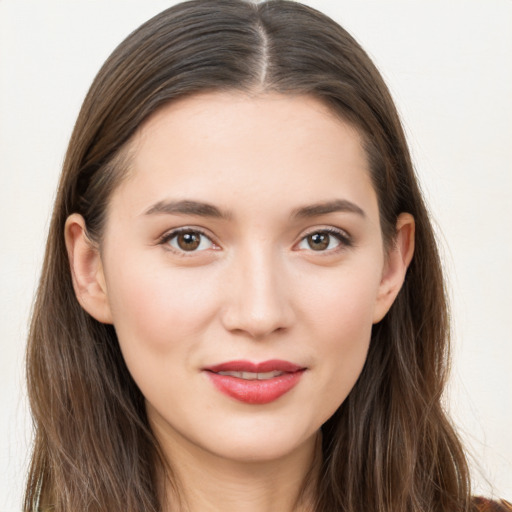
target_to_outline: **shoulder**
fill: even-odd
[[[474,497],[473,500],[473,512],[512,512],[512,504],[507,501],[503,500],[496,501],[481,497]]]

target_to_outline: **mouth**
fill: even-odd
[[[279,360],[272,360],[259,363],[254,363],[247,361],[232,361],[205,368],[205,372],[217,390],[231,398],[244,403],[258,405],[266,404],[275,401],[295,387],[299,382],[306,369],[290,362]]]
[[[236,371],[220,371],[216,374],[223,376],[229,376],[234,377],[245,380],[266,380],[281,376],[286,372],[275,371],[267,372],[258,372]]]

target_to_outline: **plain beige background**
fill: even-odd
[[[306,0],[308,4],[327,13],[352,32],[376,62],[386,78],[402,115],[418,172],[437,225],[453,300],[454,346],[455,365],[447,400],[462,435],[475,457],[476,492],[493,493],[482,474],[494,485],[494,493],[512,500],[512,167],[512,0]],[[19,510],[30,437],[30,423],[23,381],[23,357],[27,320],[42,258],[51,203],[68,138],[85,92],[104,59],[129,32],[151,16],[176,2],[157,0],[0,0],[0,342],[0,512]]]

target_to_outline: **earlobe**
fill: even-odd
[[[396,233],[394,241],[388,252],[379,289],[374,315],[374,323],[381,321],[390,309],[404,282],[407,270],[414,253],[415,222],[412,215],[408,213],[403,213],[398,216],[396,227]]]
[[[97,247],[87,236],[85,222],[82,216],[78,214],[72,214],[67,218],[65,226],[65,239],[68,256],[75,294],[81,306],[95,319],[103,323],[112,323],[112,317],[108,300],[107,290],[100,253]]]

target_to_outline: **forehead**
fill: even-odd
[[[171,196],[178,199],[189,198],[231,205],[257,203],[260,207],[274,203],[293,208],[299,203],[309,203],[334,199],[343,196],[351,201],[365,203],[376,200],[369,174],[367,158],[358,131],[342,120],[319,100],[309,96],[273,94],[252,95],[234,92],[216,92],[195,95],[172,103],[162,108],[144,123],[131,144],[130,176],[119,188],[113,196],[130,194],[134,200],[138,196],[137,208],[145,208],[147,202]]]

